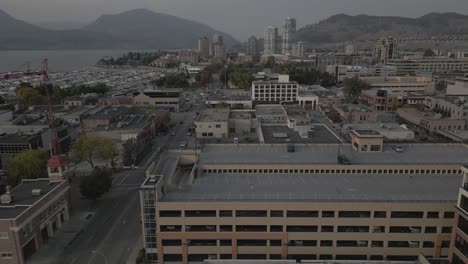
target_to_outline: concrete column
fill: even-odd
[[[58,229],[59,228],[63,227],[62,226],[62,222],[60,217],[61,213],[59,213],[58,215],[57,213],[56,220]]]
[[[52,222],[49,222],[47,225],[47,232],[49,237],[53,237],[54,235],[53,231]]]
[[[63,213],[64,217],[64,221],[69,221],[69,209],[66,205],[65,208],[65,209]]]
[[[188,262],[188,252],[187,241],[184,237],[184,239],[182,239],[182,262],[185,264],[189,263]]]

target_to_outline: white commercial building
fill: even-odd
[[[396,75],[396,67],[383,65],[378,65],[370,67],[357,66],[349,65],[331,65],[326,67],[326,71],[331,75],[335,76],[338,83],[342,83],[346,78],[363,77],[385,77],[392,76]]]
[[[289,102],[296,101],[298,93],[298,88],[299,86],[297,82],[291,82],[289,79],[289,75],[279,75],[278,80],[268,81],[254,81],[252,84],[252,101],[282,102]]]

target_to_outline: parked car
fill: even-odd
[[[184,149],[186,148],[187,144],[186,142],[181,142],[181,145],[180,143],[179,148]]]

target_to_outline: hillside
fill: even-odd
[[[217,32],[225,36],[226,45],[232,45],[238,42],[229,35],[215,30],[210,27],[200,23],[164,14],[156,13],[148,10],[138,9],[114,15],[104,15],[91,24],[76,30],[48,30],[14,18],[0,9],[0,50],[19,50],[34,49],[38,50],[57,49],[164,49],[193,48],[197,46],[198,36],[205,34],[209,36]]]
[[[410,18],[383,16],[373,16],[363,15],[351,16],[343,14],[335,15],[319,23],[306,26],[298,30],[298,40],[316,44],[331,43],[335,43],[353,40],[356,41],[375,40],[381,37],[393,36],[398,38],[403,37],[427,37],[453,35],[468,35],[468,16],[452,13],[432,13],[418,18]]]

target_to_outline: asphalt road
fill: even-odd
[[[193,148],[195,140],[195,135],[187,136],[187,131],[193,125],[195,113],[203,111],[204,105],[200,98],[199,94],[192,93],[193,105],[189,112],[171,114],[171,122],[177,123],[166,136],[156,137],[154,151],[145,158],[137,170],[119,172],[115,177],[111,191],[94,204],[96,212],[85,229],[78,235],[74,241],[67,246],[56,263],[83,264],[103,264],[107,263],[116,264],[134,263],[134,260],[128,260],[129,256],[135,247],[142,248],[139,195],[138,188],[145,178],[145,171],[155,157],[155,151],[160,145],[169,148],[178,148],[181,142],[187,142],[187,148]],[[175,135],[171,136],[172,131]]]

